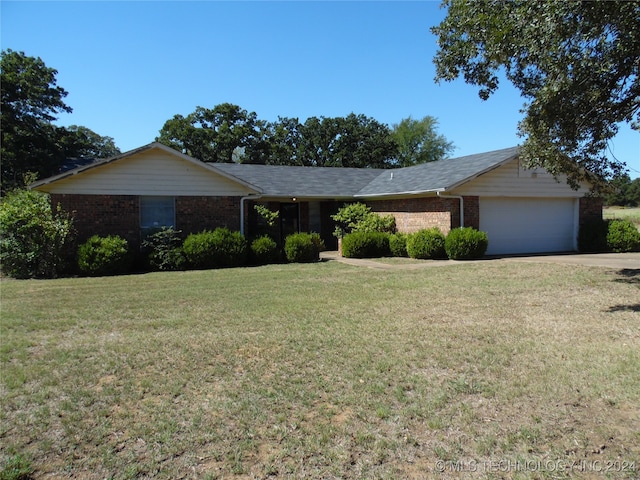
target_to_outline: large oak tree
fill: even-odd
[[[179,114],[165,122],[156,140],[166,145],[205,162],[217,162],[228,163],[239,161],[250,163],[265,163],[266,147],[264,138],[265,132],[265,122],[258,120],[255,112],[249,112],[236,105],[228,103],[218,104],[212,110],[198,106],[195,111],[185,117]]]
[[[41,58],[28,56],[23,52],[16,52],[9,49],[0,53],[0,70],[1,108],[0,112],[2,193],[24,185],[24,177],[29,173],[41,178],[58,173],[65,160],[72,157],[107,157],[120,153],[111,137],[102,137],[89,129],[81,126],[59,127],[53,124],[59,114],[64,112],[71,113],[72,109],[64,102],[67,92],[57,84],[55,69],[47,67]]]
[[[615,137],[620,123],[629,123],[635,129],[640,128],[640,1],[520,0],[487,0],[481,1],[445,0],[444,4],[448,9],[446,18],[432,30],[438,37],[439,49],[434,59],[437,80],[453,80],[461,76],[469,83],[478,86],[480,97],[486,99],[499,88],[499,77],[502,73],[521,93],[525,101],[519,132],[524,137],[523,156],[533,166],[542,166],[555,174],[567,174],[569,183],[575,187],[582,178],[593,181],[609,178],[624,170],[624,159],[611,159],[606,155],[608,143]]]

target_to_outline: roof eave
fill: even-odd
[[[367,198],[394,197],[398,197],[420,195],[424,195],[432,193],[443,192],[448,190],[445,188],[435,188],[437,189],[417,190],[412,191],[392,192],[379,193],[363,194],[357,194],[352,197],[354,198]]]
[[[134,155],[145,151],[161,144],[154,142],[120,154],[85,165],[76,168],[32,183],[27,188],[32,189],[42,186],[47,185],[66,178],[71,177],[85,171],[114,162],[128,156]]]
[[[517,153],[499,162],[488,167],[483,170],[452,184],[445,187],[440,191],[450,191],[455,189],[471,181],[504,165],[518,158],[520,153]]]
[[[253,191],[257,194],[263,194],[262,189],[233,175],[227,173],[218,169],[212,164],[201,161],[158,142],[153,142],[141,147],[86,165],[62,173],[33,183],[28,186],[29,189],[35,189],[84,172],[122,159],[131,156],[156,148],[176,156],[197,166],[213,172],[229,180],[239,184]]]

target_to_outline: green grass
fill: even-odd
[[[640,227],[640,207],[633,208],[629,207],[607,207],[603,209],[603,218],[608,219],[624,219],[632,221],[636,226]]]
[[[35,478],[359,478],[563,478],[637,478],[640,467],[640,271],[503,262],[462,263],[438,268],[375,270],[328,262],[315,264],[42,281],[2,280],[0,451],[2,465],[27,457]]]

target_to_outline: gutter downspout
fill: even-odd
[[[240,233],[244,238],[245,234],[245,225],[244,218],[245,220],[244,210],[245,200],[253,200],[258,199],[262,197],[262,195],[251,195],[247,196],[241,197],[240,204]]]
[[[437,191],[436,193],[438,197],[448,199],[458,199],[460,204],[460,227],[463,228],[464,226],[464,201],[462,196],[458,195],[441,195],[441,191]]]

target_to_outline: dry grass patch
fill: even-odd
[[[608,219],[623,219],[632,221],[640,230],[640,207],[605,207],[603,210],[603,218]]]
[[[1,460],[21,455],[30,459],[37,478],[268,478],[435,478],[637,478],[640,467],[640,316],[638,312],[640,272],[526,263],[471,263],[416,270],[374,270],[328,262],[311,265],[280,265],[257,268],[47,281],[2,281],[2,360]]]

